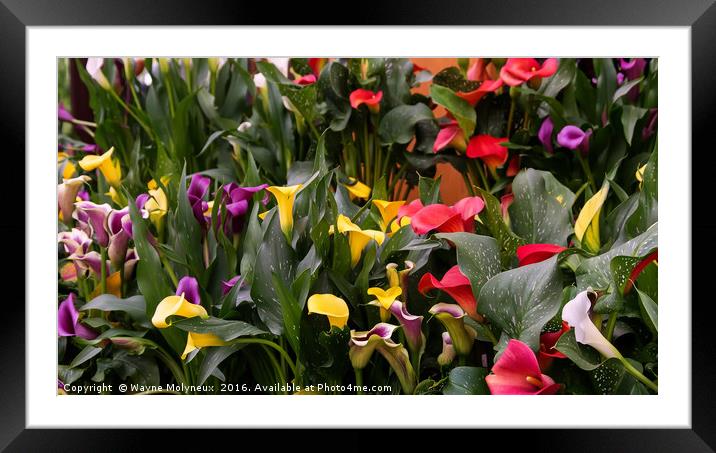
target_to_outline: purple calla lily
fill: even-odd
[[[194,277],[189,276],[185,276],[178,282],[177,289],[175,294],[178,296],[184,295],[184,299],[189,302],[197,305],[201,305],[201,300],[198,282]]]
[[[468,355],[472,349],[474,341],[477,335],[474,329],[464,323],[465,311],[457,304],[439,303],[434,305],[430,308],[429,313],[435,316],[443,325],[449,333],[455,352],[460,355]]]
[[[548,115],[542,123],[538,132],[538,138],[548,152],[553,153],[554,151],[552,143],[552,137],[554,126],[551,119]]]
[[[398,319],[403,329],[408,346],[413,353],[421,353],[424,347],[425,339],[421,329],[423,317],[410,314],[407,310],[405,304],[399,301],[394,301],[391,305],[390,310],[393,315]]]
[[[240,274],[236,276],[227,281],[223,281],[221,282],[222,288],[222,295],[226,295],[237,283],[241,278]]]
[[[227,215],[226,222],[220,221],[219,224],[224,224],[225,232],[227,235],[239,233],[242,229],[244,217],[248,210],[249,202],[252,196],[268,187],[266,184],[250,187],[241,187],[237,184],[233,182],[223,188],[223,192],[221,195],[221,201],[225,203]],[[269,200],[269,195],[267,191],[261,203],[266,204]]]
[[[204,214],[204,213],[208,208],[208,204],[204,199],[208,191],[209,186],[211,182],[210,178],[205,176],[196,174],[192,176],[189,187],[187,191],[187,196],[194,215],[197,220],[204,229],[208,226],[208,221]]]
[[[59,103],[58,108],[58,119],[61,121],[69,122],[73,122],[75,118],[73,116],[64,106],[62,103]]]
[[[643,75],[646,64],[646,60],[642,58],[626,59],[621,58],[620,61],[620,67],[621,69],[629,80],[633,80]]]
[[[70,232],[60,232],[58,235],[58,242],[63,244],[65,250],[69,255],[76,254],[83,255],[89,251],[92,241],[88,235],[83,231],[74,227]]]
[[[109,233],[107,230],[107,217],[113,209],[107,204],[98,205],[90,201],[75,202],[75,217],[81,222],[87,223],[91,228],[94,238],[99,245],[103,247],[107,247],[109,243]]]
[[[584,132],[578,127],[573,125],[570,125],[563,127],[557,136],[557,143],[561,146],[573,150],[579,149],[583,152],[588,151],[589,142],[589,138],[591,135],[591,130]]]
[[[131,236],[127,232],[123,226],[123,219],[129,216],[129,209],[126,207],[121,210],[114,210],[108,215],[107,222],[110,238],[108,252],[110,260],[115,267],[121,266],[126,256],[129,242]]]
[[[70,225],[72,221],[72,217],[75,209],[75,204],[77,196],[83,185],[92,179],[84,174],[78,177],[63,180],[63,183],[59,184],[57,190],[59,210],[63,220],[66,224]]]
[[[446,366],[450,364],[454,359],[456,355],[451,338],[448,332],[446,331],[442,333],[442,352],[438,355],[437,360],[439,365]]]
[[[79,313],[74,304],[74,294],[70,293],[68,297],[61,303],[58,309],[58,336],[76,336],[88,340],[92,340],[97,337],[97,333],[81,324],[79,321]]]

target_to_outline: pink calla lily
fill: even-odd
[[[561,384],[557,384],[552,378],[542,373],[534,352],[524,343],[518,340],[511,339],[499,359],[492,368],[492,374],[484,378],[492,395],[533,395],[540,394],[547,395],[554,394],[561,389]]]
[[[516,253],[519,261],[519,266],[523,266],[540,262],[545,260],[567,249],[562,246],[554,244],[529,244],[527,245],[519,246]]]
[[[548,58],[541,64],[536,60],[532,58],[509,58],[500,71],[500,77],[508,86],[518,86],[535,78],[539,79],[553,75],[557,71],[558,65],[557,59],[553,58]]]

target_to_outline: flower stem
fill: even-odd
[[[101,251],[101,261],[100,265],[101,271],[100,290],[101,294],[106,294],[106,290],[107,268],[106,264],[107,256],[107,247],[100,247]]]
[[[510,138],[515,109],[516,103],[514,98],[511,98],[511,103],[509,112],[508,117],[507,127],[506,134],[507,138]]]
[[[576,150],[575,153],[582,167],[584,173],[587,177],[591,187],[594,193],[597,193],[597,188],[589,164],[583,157],[580,150]]]
[[[653,382],[646,377],[633,366],[629,362],[626,358],[620,357],[619,359],[627,371],[638,380],[655,392],[658,393],[658,386]]]
[[[164,254],[160,253],[160,259],[163,264],[166,271],[173,283],[176,288],[178,285],[178,280],[170,264],[167,260]]]
[[[357,394],[359,395],[363,395],[363,378],[362,369],[354,368],[354,371],[357,389]]]
[[[240,338],[234,340],[229,343],[232,344],[259,344],[267,346],[272,348],[278,351],[285,360],[294,375],[294,377],[298,377],[297,369],[295,364],[285,350],[278,345],[271,341],[259,338]]]
[[[279,386],[287,383],[286,378],[281,366],[278,362],[269,348],[262,344],[261,347],[266,353],[276,373]],[[283,361],[283,356],[282,359]]]
[[[617,319],[617,312],[615,311],[610,314],[606,328],[606,333],[605,338],[606,336],[607,341],[611,343],[612,341],[613,334]]]

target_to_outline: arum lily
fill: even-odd
[[[530,244],[517,247],[516,253],[519,261],[518,266],[523,266],[540,262],[548,259],[566,249],[567,248],[554,244]]]
[[[373,200],[373,204],[377,207],[380,213],[382,220],[380,225],[382,230],[385,231],[392,220],[397,217],[398,213],[400,209],[405,203],[405,201],[395,201],[377,200]]]
[[[508,166],[506,170],[506,176],[509,177],[513,177],[517,175],[520,169],[520,162],[521,160],[519,155],[514,155],[509,161]]]
[[[205,230],[208,225],[208,221],[204,214],[208,207],[208,203],[204,199],[208,191],[209,186],[211,182],[210,178],[196,174],[192,176],[189,187],[187,190],[187,197],[191,206],[195,218]]]
[[[349,184],[342,184],[348,190],[351,197],[352,198],[366,199],[370,198],[371,193],[371,189],[370,187],[354,178],[349,178]]]
[[[550,153],[554,152],[552,141],[552,137],[554,128],[554,124],[548,115],[543,121],[539,129],[537,134],[538,138],[546,150]]]
[[[129,241],[131,237],[123,227],[122,220],[125,216],[129,217],[129,208],[127,207],[121,210],[112,210],[107,217],[107,225],[110,236],[108,248],[108,255],[113,266],[118,267],[122,265],[127,253]]]
[[[121,194],[114,187],[110,186],[108,192],[105,193],[105,195],[109,196],[113,203],[119,206],[125,204],[125,201]]]
[[[77,197],[78,193],[85,183],[87,183],[92,180],[89,176],[83,175],[78,177],[69,179],[64,179],[62,184],[58,184],[58,203],[60,215],[63,221],[69,225],[71,223]]]
[[[642,58],[627,59],[621,58],[620,61],[620,67],[628,79],[633,80],[643,75],[646,64],[646,60]]]
[[[409,275],[412,271],[415,265],[412,261],[405,261],[405,269],[398,271],[397,269],[398,265],[395,263],[390,263],[386,265],[386,275],[390,288],[398,286],[402,289],[403,300],[407,297],[409,288],[408,281]]]
[[[163,228],[163,220],[168,211],[168,199],[163,189],[152,179],[148,184],[148,196],[142,208],[146,211],[151,222],[156,227],[157,231],[161,232]],[[168,178],[162,177],[162,184],[166,185],[168,182]]]
[[[482,198],[475,196],[473,197],[466,197],[460,200],[452,206],[452,209],[460,213],[463,223],[464,231],[473,231],[475,218],[484,208],[485,204]]]
[[[97,333],[80,323],[79,318],[79,313],[74,304],[74,294],[70,293],[66,299],[59,305],[58,312],[58,336],[76,336],[88,340],[92,340],[97,337]]]
[[[98,205],[90,201],[75,202],[75,208],[74,217],[82,224],[88,225],[91,229],[93,235],[97,243],[102,247],[108,247],[110,235],[107,230],[107,218],[113,209],[107,204]]]
[[[63,152],[58,152],[58,167],[62,172],[62,176],[63,180],[71,179],[74,175],[76,171],[76,166],[70,161],[68,157],[69,157],[67,153]]]
[[[267,188],[267,184],[251,187],[241,187],[232,182],[224,188],[221,198],[226,207],[227,217],[226,222],[223,221],[219,222],[224,224],[226,234],[238,234],[242,229],[244,217],[248,210],[249,202],[253,195]],[[269,201],[264,198],[265,202]]]
[[[303,75],[295,79],[294,82],[298,85],[302,85],[302,86],[314,84],[317,80],[316,76],[313,74],[306,74],[308,75]]]
[[[566,356],[555,348],[556,343],[562,335],[570,330],[569,325],[563,321],[561,329],[553,332],[545,332],[540,335],[540,349],[538,355],[538,360],[540,368],[544,370],[548,369],[551,365],[554,359],[559,359],[566,358]]]
[[[390,231],[387,236],[391,236],[401,229],[403,227],[409,225],[411,220],[410,217],[405,216],[398,220],[396,219],[391,222],[390,227]]]
[[[446,331],[442,333],[442,352],[437,356],[437,361],[440,366],[447,366],[452,363],[456,355],[449,333]]]
[[[86,69],[89,74],[100,86],[106,90],[110,90],[112,86],[102,71],[102,67],[104,63],[104,58],[87,58]]]
[[[343,329],[347,323],[349,315],[349,310],[346,302],[342,299],[331,294],[315,294],[310,296],[307,302],[308,314],[318,314],[325,315],[328,319],[330,326]]]
[[[555,73],[558,67],[558,61],[554,58],[548,58],[541,64],[534,59],[530,58],[509,58],[500,71],[500,77],[508,86],[518,86],[526,82],[534,81],[530,85],[534,88],[538,88],[542,78],[551,76]]]
[[[641,189],[642,188],[644,175],[648,164],[644,164],[644,165],[638,168],[635,174],[635,178],[639,183],[639,188]]]
[[[557,384],[553,379],[542,373],[534,353],[526,344],[518,340],[511,339],[499,359],[492,367],[492,374],[484,378],[492,395],[551,395],[560,390],[562,384]]]
[[[197,305],[201,305],[201,300],[198,281],[194,277],[188,276],[183,276],[177,284],[177,289],[175,293],[176,296],[184,295],[185,299],[189,302]]]
[[[425,337],[421,330],[423,318],[423,316],[412,315],[408,312],[405,304],[399,301],[394,301],[390,307],[390,311],[399,322],[403,329],[408,346],[412,353],[418,356],[422,354],[425,344]],[[417,368],[417,361],[416,363],[416,370]]]
[[[477,303],[473,294],[470,281],[462,272],[457,264],[446,272],[441,280],[438,280],[433,274],[429,273],[424,274],[418,285],[418,289],[421,294],[426,295],[430,291],[434,289],[438,289],[446,293],[456,301],[462,309],[472,318],[480,322],[484,319],[476,311]]]
[[[369,243],[372,240],[381,246],[385,238],[385,233],[379,231],[367,229],[363,230],[352,222],[349,218],[344,215],[340,214],[337,219],[337,225],[339,233],[348,234],[349,246],[351,254],[351,264],[353,268],[358,264],[363,250]]]
[[[122,298],[121,288],[122,284],[121,273],[117,271],[113,273],[108,275],[105,280],[105,289],[103,293],[102,286],[98,284],[94,289],[90,296],[90,300],[103,294],[109,294]]]
[[[503,86],[503,82],[500,78],[496,80],[485,80],[480,84],[478,88],[468,92],[457,92],[456,94],[460,97],[465,100],[473,106],[488,93],[494,93]]]
[[[589,288],[581,292],[565,305],[562,310],[562,319],[575,329],[575,338],[578,343],[589,345],[598,351],[604,356],[608,358],[617,357],[622,357],[619,352],[601,333],[590,317],[592,305],[596,300],[598,295]]]
[[[187,342],[184,350],[181,356],[181,360],[185,360],[188,355],[195,350],[205,347],[220,346],[226,346],[228,343],[216,335],[209,333],[201,333],[189,332],[187,338]]]
[[[402,293],[402,289],[398,286],[390,287],[387,291],[377,287],[372,287],[367,290],[367,294],[376,297],[376,300],[370,302],[369,304],[380,307],[380,316],[382,321],[385,322],[390,318],[390,309],[392,305]]]
[[[448,332],[452,341],[453,348],[458,355],[464,356],[469,355],[477,335],[474,329],[464,323],[464,318],[466,314],[458,305],[445,303],[439,303],[434,305],[430,308],[429,313],[435,316],[441,322]]]
[[[424,207],[411,216],[410,224],[415,233],[420,235],[429,233],[430,231],[447,232],[460,232],[464,231],[464,224],[461,213],[451,207],[441,204],[433,204]]]
[[[466,150],[467,157],[472,158],[479,158],[492,170],[501,167],[507,162],[508,154],[508,148],[500,144],[508,141],[508,138],[499,138],[484,134],[480,134],[471,138]]]
[[[231,278],[230,280],[221,282],[222,290],[222,295],[224,295],[228,294],[235,285],[240,281],[241,277],[242,276],[238,275],[236,276]]]
[[[582,131],[579,127],[572,125],[568,125],[561,129],[561,130],[557,136],[557,143],[561,146],[573,150],[579,149],[583,152],[588,151],[589,143],[589,138],[591,135],[591,130],[587,132]]]
[[[79,162],[80,167],[85,171],[92,171],[98,168],[106,180],[108,184],[116,188],[121,184],[122,172],[118,161],[115,161],[111,158],[115,148],[111,147],[107,152],[99,156],[95,155],[88,155],[82,158]]]
[[[509,226],[509,214],[508,209],[514,200],[514,193],[506,193],[501,198],[501,209],[503,218],[506,224]]]
[[[467,143],[465,135],[462,129],[455,120],[451,120],[448,122],[441,125],[433,146],[433,152],[436,153],[445,148],[450,147],[462,152],[466,151]]]
[[[408,394],[412,394],[416,384],[416,375],[413,367],[410,362],[408,352],[401,344],[392,342],[391,337],[397,326],[384,323],[378,323],[371,330],[362,332],[351,331],[351,335],[349,355],[353,368],[357,370],[361,370],[366,367],[374,351],[378,351],[384,357],[398,377],[404,392]]]
[[[364,89],[356,89],[349,96],[351,106],[353,109],[357,109],[364,103],[373,114],[377,114],[380,109],[380,105],[383,95],[382,91],[375,92]]]
[[[204,319],[210,317],[203,306],[191,302],[185,299],[184,294],[169,296],[163,299],[158,305],[152,318],[152,324],[158,328],[166,328],[170,326],[166,321],[169,316],[179,316],[189,318],[198,316]]]
[[[607,197],[609,189],[609,185],[606,180],[601,189],[585,203],[575,223],[574,231],[577,238],[588,251],[597,252],[600,247],[600,242],[599,221],[601,209]]]
[[[328,61],[330,59],[326,58],[309,58],[308,60],[308,64],[312,71],[316,76],[318,76]]]
[[[272,186],[265,189],[273,194],[277,202],[280,224],[282,230],[287,239],[290,242],[293,225],[293,206],[295,201],[296,193],[302,188],[301,184],[283,187],[277,186]]]

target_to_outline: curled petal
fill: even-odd
[[[382,221],[382,229],[385,230],[386,226],[389,225],[390,221],[396,217],[400,209],[405,203],[405,201],[395,201],[377,200],[373,200],[373,204],[377,207],[381,215]]]
[[[478,101],[488,93],[492,93],[496,91],[503,86],[503,82],[500,78],[496,80],[487,80],[483,81],[477,89],[467,92],[457,92],[456,94],[461,98],[465,100],[469,103],[474,106]]]
[[[296,193],[302,188],[301,184],[283,187],[277,186],[271,186],[266,189],[275,197],[277,203],[281,228],[285,235],[289,238],[292,231],[293,225],[293,206],[295,201]]]
[[[387,310],[391,308],[391,306],[402,293],[402,289],[398,286],[389,288],[387,291],[381,288],[375,287],[369,288],[366,293],[369,295],[375,296],[379,303],[383,308]]]
[[[222,295],[226,295],[237,283],[241,278],[240,274],[236,276],[227,281],[223,281],[221,282],[222,288]]]
[[[567,249],[566,248],[555,244],[529,244],[527,245],[519,246],[516,251],[519,262],[518,266],[523,266],[540,262],[545,260]]]
[[[558,65],[557,59],[553,58],[548,58],[540,65],[535,59],[529,58],[509,58],[500,71],[500,77],[508,86],[517,86],[534,78],[542,78],[551,76],[556,72]]]
[[[198,281],[194,277],[188,276],[184,276],[179,281],[177,286],[176,295],[180,297],[183,293],[185,300],[191,303],[199,305],[201,304],[201,300]]]
[[[596,299],[596,294],[590,288],[581,292],[564,306],[562,312],[562,319],[575,329],[575,337],[577,342],[591,346],[600,352],[604,356],[609,358],[622,356],[618,350],[602,335],[600,331],[594,324],[589,316],[592,304],[592,299]]]
[[[454,304],[438,303],[429,309],[429,313],[433,315],[441,322],[448,332],[455,350],[458,355],[468,355],[472,349],[474,341],[476,337],[476,332],[464,323],[465,312],[458,306]]]
[[[439,366],[446,366],[452,363],[456,355],[449,333],[446,331],[442,333],[442,352],[438,355],[437,359]]]
[[[83,185],[91,180],[90,176],[82,175],[78,177],[63,180],[63,183],[58,185],[58,204],[60,212],[65,223],[71,222],[75,206],[75,202],[78,194]]]
[[[357,89],[350,94],[350,103],[352,108],[357,109],[364,103],[373,113],[377,113],[379,110],[379,106],[383,96],[383,92],[381,91],[375,92],[364,89]]]
[[[400,222],[403,217],[411,218],[419,211],[424,207],[423,203],[420,199],[416,199],[408,204],[400,207],[398,211],[398,215],[397,220]]]
[[[489,167],[493,169],[501,167],[507,162],[508,154],[508,148],[500,144],[509,140],[506,138],[499,138],[484,134],[480,134],[471,138],[466,151],[466,155],[470,158],[480,158]]]
[[[74,304],[74,294],[70,293],[66,299],[61,303],[58,309],[58,336],[77,336],[87,340],[91,340],[97,337],[97,333],[81,324],[79,321],[79,313]]]
[[[549,116],[547,116],[542,123],[538,132],[538,138],[548,152],[553,153],[552,137],[554,126],[553,122]]]
[[[542,374],[537,360],[533,351],[524,343],[518,340],[511,339],[499,359],[492,368],[492,374],[484,378],[492,394],[552,394],[559,390],[560,386],[556,384],[550,377]]]
[[[164,298],[158,305],[152,318],[152,324],[158,328],[164,328],[169,327],[165,320],[170,316],[181,316],[186,318],[190,318],[198,316],[205,319],[210,317],[203,306],[190,303],[186,300],[183,295],[177,296],[175,295]]]
[[[456,121],[453,120],[442,126],[435,140],[433,147],[433,152],[437,153],[439,151],[447,147],[451,147],[464,152],[467,145],[464,133]]]
[[[407,310],[406,305],[399,301],[394,301],[390,307],[390,311],[398,320],[403,328],[408,346],[413,353],[419,354],[423,349],[425,341],[421,328],[423,319],[423,316],[412,315]]]
[[[411,216],[411,226],[416,234],[426,234],[434,230],[441,232],[459,232],[464,231],[464,225],[461,214],[452,208],[442,204],[433,204],[424,207]]]
[[[349,192],[352,197],[363,199],[367,199],[370,198],[371,192],[371,188],[365,184],[359,181],[352,177],[349,184],[343,184]]]
[[[315,313],[327,316],[330,326],[342,329],[347,323],[349,315],[349,310],[346,302],[342,299],[331,294],[315,294],[308,298],[307,305],[309,314]]]
[[[573,125],[569,125],[562,128],[562,129],[557,136],[557,143],[561,146],[572,150],[576,150],[580,147],[587,136],[587,134],[578,127]]]
[[[421,294],[426,295],[430,291],[434,289],[439,289],[450,295],[469,316],[475,320],[482,321],[482,316],[476,312],[477,303],[472,291],[470,280],[463,274],[458,265],[455,265],[446,272],[440,281],[435,276],[430,273],[424,274],[418,285],[418,289]]]
[[[472,197],[466,197],[460,200],[454,205],[452,207],[455,211],[459,212],[463,221],[465,231],[473,231],[475,218],[484,208],[485,204],[481,197],[476,196]]]
[[[201,333],[189,332],[187,338],[187,343],[181,356],[181,360],[185,360],[188,354],[197,349],[214,346],[224,346],[229,344],[219,337],[210,333]]]

